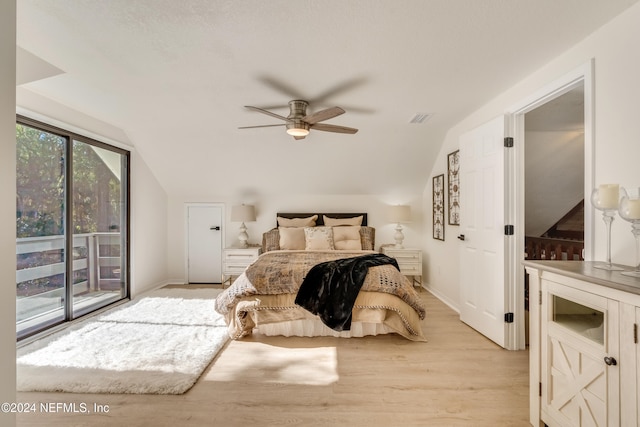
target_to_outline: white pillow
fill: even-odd
[[[333,241],[333,231],[332,227],[305,227],[304,232],[306,245],[305,246],[305,250],[333,250],[335,249]]]
[[[316,225],[316,221],[319,215],[314,215],[306,218],[289,218],[277,217],[277,222],[280,227],[312,227]]]
[[[333,227],[333,236],[334,246],[336,250],[362,250],[362,245],[360,233],[360,226],[339,226],[337,227]]]
[[[363,215],[355,217],[349,218],[330,218],[323,214],[323,221],[325,226],[361,226],[363,221]]]
[[[300,227],[278,227],[279,235],[279,246],[281,250],[304,250],[306,245],[305,240],[305,235],[304,228]]]

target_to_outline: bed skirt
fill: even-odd
[[[421,321],[417,312],[397,296],[385,293],[360,291],[353,309],[351,330],[338,332],[330,329],[321,322],[320,318],[295,304],[295,294],[273,295],[258,295],[243,297],[226,315],[230,338],[237,339],[257,331],[266,335],[359,337],[363,336],[395,333],[414,341],[426,341],[421,329]]]
[[[396,333],[385,325],[381,324],[365,322],[352,322],[350,330],[346,331],[335,331],[324,325],[320,319],[315,318],[313,319],[304,319],[280,322],[278,323],[264,324],[254,328],[254,333],[258,333],[269,336],[304,337],[321,337],[328,336],[332,337],[349,338],[380,335]]]

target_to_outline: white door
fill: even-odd
[[[505,234],[506,217],[505,194],[505,160],[506,156],[504,144],[505,128],[505,117],[501,116],[461,136],[460,141],[460,245],[460,319],[464,322],[503,347],[507,347],[507,328],[514,323],[504,323],[507,303],[506,285],[506,254],[507,238]]]
[[[221,206],[205,205],[192,205],[187,207],[187,239],[188,283],[220,283],[222,275],[221,261],[222,245],[222,210]]]

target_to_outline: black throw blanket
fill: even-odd
[[[336,331],[350,330],[352,315],[352,309],[358,294],[362,286],[369,267],[387,264],[392,264],[399,270],[397,260],[382,254],[369,254],[361,256],[320,263],[311,268],[304,279],[296,296],[295,303],[314,314],[318,315],[324,324]]]

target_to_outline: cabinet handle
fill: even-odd
[[[617,362],[615,358],[606,356],[605,358],[604,356],[604,362],[609,366],[613,366],[617,365]]]
[[[460,234],[457,238],[462,241],[466,240],[465,239],[465,235],[464,234]]]

